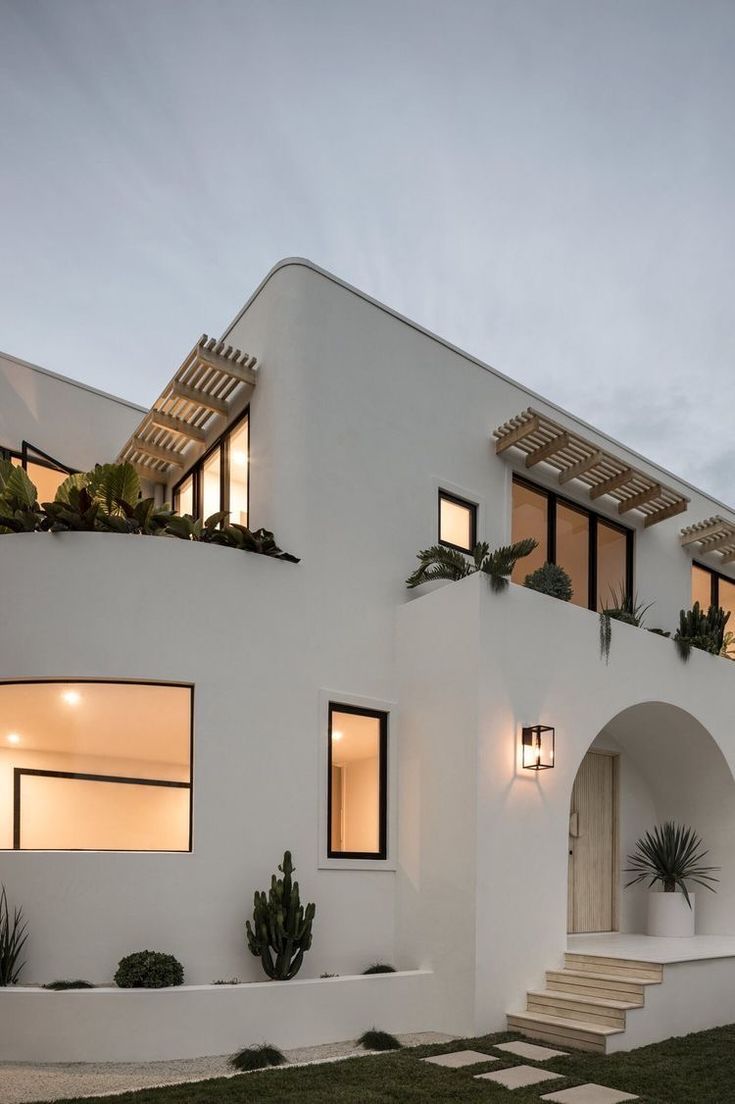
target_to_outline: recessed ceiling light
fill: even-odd
[[[333,730],[332,735],[332,741],[337,742],[341,740],[343,735],[341,731],[337,730]]]
[[[247,455],[245,452],[238,450],[233,450],[231,454],[231,461],[236,464],[243,466],[247,465]]]
[[[81,700],[81,695],[76,690],[67,690],[62,693],[62,699],[69,705],[77,705]]]
[[[6,738],[8,743],[13,744],[19,744],[21,739],[20,735],[17,733],[9,733]]]

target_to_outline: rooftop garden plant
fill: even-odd
[[[691,610],[681,610],[679,626],[675,634],[674,639],[680,656],[685,663],[689,658],[692,648],[697,648],[714,655],[721,655],[725,642],[726,627],[730,614],[719,607],[711,606],[705,612],[696,601]]]
[[[91,989],[95,987],[92,983],[82,979],[62,979],[45,984],[43,988],[54,991],[62,991],[86,989]]]
[[[565,601],[570,601],[573,595],[573,589],[571,579],[568,573],[559,565],[547,562],[525,577],[524,584],[528,588]]]
[[[316,906],[312,902],[303,907],[300,901],[299,885],[292,877],[294,870],[290,851],[285,851],[282,863],[278,868],[284,877],[273,875],[268,893],[255,891],[253,919],[246,922],[246,936],[249,949],[253,955],[260,958],[265,972],[271,980],[291,980],[301,968],[304,955],[312,944],[312,927]]]
[[[609,658],[612,635],[612,620],[638,627],[645,627],[645,617],[652,604],[645,605],[638,601],[637,595],[628,594],[624,588],[611,587],[608,602],[601,611],[599,616],[600,634],[600,652],[607,662]]]
[[[665,893],[675,893],[678,887],[691,907],[687,883],[693,882],[715,892],[712,883],[719,881],[712,872],[720,868],[702,865],[708,851],[703,849],[702,840],[693,829],[668,821],[647,832],[638,840],[633,851],[627,858],[629,865],[624,872],[635,875],[626,885],[626,887],[647,880],[650,888],[660,882]]]
[[[478,572],[486,575],[493,590],[501,592],[508,584],[508,580],[518,560],[530,554],[537,546],[537,542],[530,537],[510,545],[491,551],[488,542],[481,542],[475,545],[471,553],[465,554],[447,546],[438,544],[417,553],[419,565],[406,581],[406,587],[412,589],[424,583],[440,580],[458,581]]]
[[[22,908],[16,906],[11,913],[5,886],[0,887],[0,987],[4,987],[17,984],[26,961],[19,960],[28,936],[27,925],[23,917]]]
[[[155,505],[153,498],[142,498],[140,480],[134,467],[130,463],[98,465],[89,472],[72,474],[60,484],[53,502],[38,503],[36,488],[24,470],[7,460],[0,460],[0,533],[29,532],[108,532],[152,536],[164,536],[230,547],[296,563],[298,558],[281,550],[276,543],[272,532],[262,528],[255,530],[227,521],[228,514],[219,512],[202,522],[187,515],[179,515],[168,505]]]

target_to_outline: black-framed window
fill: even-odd
[[[633,594],[634,582],[634,534],[632,530],[519,476],[513,476],[512,542],[533,536],[538,546],[531,555],[518,561],[512,576],[514,582],[522,583],[527,575],[546,562],[557,563],[567,571],[572,581],[574,603],[596,611],[610,604],[612,595]]]
[[[710,605],[720,607],[731,614],[728,624],[728,631],[735,629],[735,581],[713,569],[693,561],[691,577],[691,597],[692,605],[698,601],[701,607],[706,610]]]
[[[450,492],[440,489],[438,493],[438,535],[439,543],[463,552],[471,552],[477,542],[476,532],[477,528],[477,505]]]
[[[192,838],[193,685],[92,679],[48,679],[0,682],[0,714],[4,720],[0,738],[0,850],[73,851],[189,852]]]
[[[59,486],[70,475],[78,470],[65,465],[28,442],[23,440],[20,450],[0,447],[0,458],[8,459],[14,464],[24,469],[36,488],[38,501],[42,503],[53,501]]]
[[[329,858],[362,859],[385,859],[387,855],[387,762],[388,716],[386,712],[333,702],[329,704],[328,725],[328,783],[327,852]]]
[[[204,519],[221,511],[229,512],[229,522],[248,526],[249,522],[250,421],[248,408],[217,440],[173,487],[173,505],[177,512]]]

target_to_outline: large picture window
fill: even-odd
[[[331,703],[329,707],[328,758],[328,858],[385,859],[387,842],[387,747],[388,713]]]
[[[512,575],[513,582],[522,583],[527,575],[546,562],[556,563],[565,569],[571,578],[573,590],[572,603],[597,611],[610,604],[612,594],[633,594],[633,531],[516,476],[513,481],[512,516],[512,542],[531,537],[537,541],[538,546],[531,555],[518,561]]]
[[[173,505],[178,512],[205,520],[212,515],[221,511],[229,512],[229,522],[247,526],[249,522],[249,414],[247,410],[185,475],[176,485],[173,492]]]
[[[183,685],[100,681],[0,682],[0,849],[33,850],[187,851],[191,850],[192,687]]]

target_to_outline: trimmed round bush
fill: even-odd
[[[184,978],[183,967],[173,955],[155,951],[144,950],[130,954],[120,960],[114,979],[117,986],[123,988],[158,988],[182,985]]]
[[[391,965],[386,963],[375,962],[363,971],[363,975],[367,975],[388,973],[392,973],[396,972],[395,968]]]
[[[560,566],[548,562],[525,577],[525,586],[534,590],[565,601],[569,601],[573,594],[571,579],[567,572]]]

